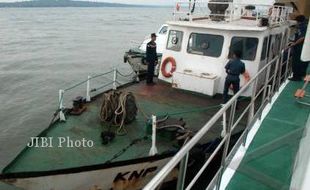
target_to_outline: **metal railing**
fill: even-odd
[[[188,20],[190,21],[199,20],[203,18],[220,17],[224,18],[224,20],[229,22],[243,18],[252,20],[256,20],[258,24],[261,18],[265,18],[269,19],[269,24],[272,25],[282,23],[289,19],[289,14],[293,12],[293,8],[290,7],[274,5],[275,6],[267,5],[255,5],[254,10],[249,10],[248,4],[241,4],[230,2],[213,1],[211,2],[204,0],[178,0],[174,2],[176,3],[173,14],[175,20]],[[209,7],[217,5],[225,5],[228,7],[224,13],[220,14],[212,13]]]
[[[86,80],[80,82],[68,88],[59,90],[59,98],[58,103],[59,117],[60,121],[64,121],[66,120],[64,112],[65,108],[66,108],[64,104],[64,97],[65,93],[71,91],[76,88],[86,84],[85,98],[86,102],[90,102],[91,100],[91,94],[95,92],[97,92],[97,93],[101,90],[107,88],[106,90],[117,89],[118,85],[121,85],[121,83],[118,79],[120,76],[128,79],[129,76],[132,81],[137,79],[137,75],[133,72],[129,74],[123,74],[116,68],[113,69],[113,70],[100,74],[93,76],[88,76]],[[103,78],[109,81],[103,85],[99,86],[95,88],[91,88],[91,81],[98,78]],[[112,79],[107,77],[107,75],[112,74],[113,72],[113,77]],[[111,87],[109,88],[106,87]]]
[[[208,121],[206,125],[201,128],[190,141],[185,144],[176,154],[156,175],[142,190],[153,190],[161,185],[172,170],[180,163],[179,176],[177,182],[177,190],[191,189],[205,170],[217,154],[222,154],[222,159],[220,167],[207,189],[219,189],[221,182],[221,178],[224,171],[226,169],[239,147],[244,144],[248,133],[255,122],[260,119],[264,108],[270,102],[272,97],[278,90],[281,84],[285,82],[291,72],[289,65],[291,61],[290,50],[287,51],[283,50],[280,55],[271,60],[233,97]],[[199,143],[202,139],[216,124],[218,120],[223,120],[223,124],[224,128],[221,140],[215,149],[201,168],[196,174],[193,179],[192,178],[189,183],[185,188],[185,180],[187,164],[189,153],[193,147]],[[250,102],[244,109],[240,115],[236,115],[236,108],[238,100],[245,91],[251,87],[253,87]],[[246,126],[237,142],[229,152],[229,145],[233,132],[239,125],[242,119],[247,119]],[[261,87],[258,86],[260,76],[265,78]],[[275,71],[271,69],[275,67]]]

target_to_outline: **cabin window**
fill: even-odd
[[[167,44],[167,48],[168,50],[179,51],[181,50],[182,40],[183,36],[183,32],[174,30],[170,30],[169,35],[169,36]]]
[[[219,57],[221,54],[223,46],[224,38],[224,37],[219,35],[205,34],[192,33],[189,40],[187,51],[188,53],[201,55],[206,56],[215,57]]]
[[[166,34],[168,30],[168,26],[164,26],[160,29],[159,34]]]
[[[230,51],[229,58],[232,58],[232,52],[236,50],[241,51],[242,54],[241,59],[244,60],[254,61],[256,56],[257,48],[258,44],[258,40],[257,38],[243,37],[233,37],[231,41]]]
[[[268,37],[265,37],[264,40],[262,49],[261,60],[265,60],[267,55],[268,41]]]

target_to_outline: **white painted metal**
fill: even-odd
[[[179,31],[183,32],[183,37],[180,51],[175,51],[164,48],[162,62],[168,57],[173,57],[176,61],[176,70],[170,78],[165,77],[160,71],[159,75],[159,79],[171,83],[173,87],[205,94],[212,96],[217,93],[222,94],[225,80],[227,74],[224,68],[229,61],[228,57],[231,40],[234,37],[247,37],[258,38],[259,42],[257,48],[255,56],[255,60],[251,61],[246,60],[242,60],[245,64],[247,70],[251,77],[255,75],[259,70],[265,66],[267,62],[261,61],[261,53],[263,50],[263,43],[265,38],[271,35],[282,34],[283,37],[285,32],[289,27],[290,23],[287,19],[288,15],[292,10],[289,8],[280,6],[272,7],[269,3],[261,5],[257,4],[254,5],[262,7],[257,10],[256,15],[262,16],[267,15],[273,25],[272,27],[263,27],[259,26],[259,19],[257,16],[252,19],[241,19],[240,12],[234,10],[238,8],[244,8],[247,4],[226,3],[230,6],[225,14],[235,19],[223,21],[213,21],[208,18],[208,1],[198,0],[196,3],[196,11],[204,12],[206,17],[196,20],[193,18],[200,18],[194,13],[189,13],[192,19],[189,21],[177,20],[167,22],[169,30]],[[212,57],[187,53],[187,47],[192,33],[220,35],[224,36],[224,41],[222,53],[219,57]],[[194,2],[184,1],[177,1],[177,4],[187,11],[192,7]],[[251,96],[252,92],[251,86],[241,95],[246,96]],[[204,74],[208,74],[217,77],[212,79],[201,78]],[[257,87],[263,85],[264,79],[263,74],[258,81]],[[245,80],[241,75],[241,86],[244,86]],[[268,60],[272,59],[274,54],[278,54],[281,52],[274,52]],[[221,4],[224,2],[211,2],[214,4]],[[271,44],[276,43],[274,40]]]
[[[65,121],[66,119],[63,111],[64,107],[64,90],[59,90],[59,115],[60,121]]]
[[[117,88],[117,70],[118,69],[114,68],[114,70],[113,74],[114,72],[113,77],[113,90],[116,90]]]
[[[306,61],[304,62],[310,61],[310,23],[309,21],[307,32],[305,39],[303,48],[301,56],[301,60]],[[309,19],[310,21],[310,18]]]
[[[108,169],[102,169],[91,171],[76,173],[60,175],[45,176],[41,177],[31,178],[22,178],[14,180],[9,180],[6,182],[15,186],[20,187],[26,190],[91,190],[109,190],[113,189],[118,190],[134,190],[141,189],[154,175],[166,162],[167,164],[168,158],[156,161],[150,162],[144,162],[135,164],[131,164],[124,166],[113,167]],[[134,171],[141,175],[138,177],[132,177],[132,179],[129,179]],[[125,180],[120,179],[115,181],[119,173],[124,174],[123,176]],[[177,171],[166,180],[171,180],[177,176]]]
[[[234,0],[234,3],[241,4],[252,4],[250,5],[255,4],[268,5],[272,6],[275,2],[275,0]]]
[[[222,94],[226,75],[225,66],[229,60],[228,57],[230,44],[232,37],[253,37],[259,39],[256,55],[254,61],[250,61],[242,60],[245,64],[246,68],[252,78],[262,67],[266,66],[265,63],[260,61],[264,38],[270,35],[281,33],[284,35],[285,29],[289,28],[289,24],[286,24],[280,27],[272,28],[268,28],[261,31],[246,31],[242,30],[236,31],[234,29],[234,25],[229,26],[232,30],[223,30],[227,27],[226,24],[213,24],[217,26],[210,24],[205,24],[204,27],[193,26],[188,22],[184,22],[185,24],[178,24],[181,22],[173,22],[169,27],[170,30],[183,31],[183,37],[181,51],[175,51],[164,49],[162,61],[167,57],[173,57],[176,61],[176,71],[171,78],[164,77],[160,71],[159,78],[160,79],[172,84],[176,87],[209,95],[214,95],[214,93]],[[206,56],[190,54],[187,51],[188,42],[191,33],[202,33],[220,35],[224,37],[223,49],[220,57],[215,58]],[[218,77],[213,83],[211,79],[204,79],[206,80],[194,76],[202,76],[207,73]],[[252,91],[250,87],[248,90],[244,92],[243,96],[250,96]],[[244,78],[241,75],[241,87],[245,84]],[[258,86],[262,85],[264,77],[263,77],[258,82]],[[169,68],[165,69],[169,71]],[[188,74],[190,72],[193,74]],[[177,85],[173,84],[177,83]]]
[[[227,133],[226,128],[227,130],[227,116],[225,115],[227,115],[225,111],[223,114],[223,119],[222,123],[223,127],[221,134],[222,139],[223,138],[223,136],[224,138]]]
[[[59,114],[60,121],[66,121],[65,116],[64,112],[63,112],[65,108],[64,103],[64,93],[75,89],[76,88],[86,83],[87,84],[86,91],[86,101],[90,101],[91,99],[91,94],[89,93],[96,91],[98,92],[98,90],[106,88],[106,90],[115,89],[117,89],[117,86],[122,83],[120,83],[117,79],[119,73],[120,74],[116,67],[114,69],[105,73],[94,76],[88,76],[88,79],[72,86],[64,90],[59,90],[59,102],[58,106]],[[109,83],[105,85],[92,89],[91,90],[90,83],[91,79],[94,79],[100,77],[107,79],[105,76],[112,73],[113,73],[113,80],[111,79],[112,82]],[[125,76],[122,77],[129,79],[131,82],[133,79],[134,78],[130,76],[132,74]],[[136,78],[136,79],[139,77],[133,77]],[[111,84],[112,86],[112,87],[110,86]]]
[[[152,156],[156,155],[158,153],[156,145],[156,132],[157,124],[157,120],[155,115],[153,115],[152,118],[152,145],[150,150],[149,155]]]
[[[270,1],[264,2],[260,1],[258,2],[255,0],[251,2],[250,5],[254,5],[258,8],[255,11],[247,10],[246,7],[249,3],[241,0],[232,2],[223,2],[219,1],[219,2],[214,1],[212,2],[204,0],[196,0],[194,4],[192,1],[181,0],[177,0],[174,12],[175,20],[186,20],[193,21],[198,18],[203,18],[215,16],[220,16],[224,17],[224,20],[230,22],[234,20],[238,20],[243,17],[251,18],[253,20],[257,23],[259,23],[259,18],[264,17],[269,19],[270,25],[277,25],[284,22],[289,18],[289,14],[293,12],[293,8],[284,6],[273,6]],[[212,13],[208,7],[209,4],[214,5],[221,4],[221,5],[225,4],[229,6],[228,7],[225,12],[226,13],[220,14],[216,14]],[[195,11],[192,11],[195,5]]]
[[[192,91],[197,92],[211,96],[213,96],[217,93],[218,85],[220,81],[220,78],[216,75],[212,73],[197,73],[191,72],[184,70],[186,71],[180,72],[175,72],[173,75],[172,82],[172,86],[179,89],[189,90]]]
[[[91,88],[90,90],[90,86],[91,76],[88,76],[87,84],[86,95],[86,101],[89,102],[91,101],[90,92]]]
[[[167,23],[169,26],[179,26],[196,28],[215,29],[219,30],[238,31],[264,31],[268,29],[267,27],[258,27],[257,22],[252,20],[244,20],[246,19],[240,20],[236,20],[229,22],[217,22],[207,19],[203,20],[199,20],[190,22],[186,21],[168,21]],[[168,28],[171,29],[170,27]]]

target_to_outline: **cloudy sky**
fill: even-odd
[[[136,4],[153,5],[166,5],[173,4],[174,0],[87,0],[90,1],[107,2],[119,3]],[[0,2],[11,2],[22,1],[24,0],[0,0]]]

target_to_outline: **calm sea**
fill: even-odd
[[[83,80],[90,74],[102,73],[116,66],[121,66],[124,70],[128,69],[123,62],[124,52],[137,44],[133,42],[141,42],[149,34],[155,31],[167,20],[171,19],[171,9],[167,8],[21,8],[15,9],[0,9],[0,118],[0,169],[13,159],[26,144],[31,136],[35,136],[47,126],[57,106],[58,96],[58,89],[67,87],[76,82]]]

